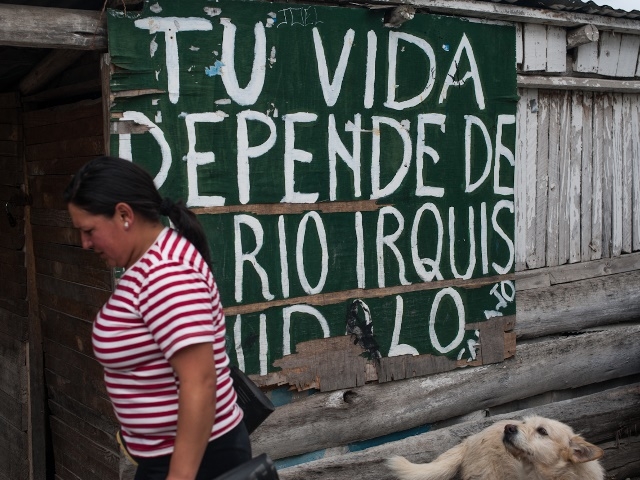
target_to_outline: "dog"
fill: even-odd
[[[459,475],[462,480],[604,480],[605,472],[597,460],[604,454],[603,450],[575,434],[570,427],[558,421],[537,416],[525,417],[522,421],[510,420],[500,421],[467,438],[461,443],[442,454],[432,462],[427,464],[414,464],[399,455],[386,460],[387,465],[400,480],[449,480]]]

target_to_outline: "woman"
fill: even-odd
[[[126,160],[101,156],[89,162],[78,171],[64,193],[73,225],[80,230],[83,248],[95,250],[111,267],[122,267],[126,269],[110,298],[98,313],[94,324],[92,338],[95,356],[103,366],[106,387],[121,427],[120,435],[129,453],[138,464],[135,480],[211,479],[251,459],[249,438],[230,378],[229,361],[225,348],[225,322],[217,288],[210,269],[210,255],[204,232],[195,215],[183,205],[161,197],[146,171]],[[176,230],[164,227],[160,220],[161,215],[168,216]]]

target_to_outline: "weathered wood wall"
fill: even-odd
[[[606,450],[603,462],[610,479],[640,478],[640,453],[637,426],[640,421],[640,361],[637,357],[640,334],[640,130],[639,122],[640,84],[625,80],[637,76],[639,35],[604,34],[597,40],[566,52],[567,29],[557,25],[519,24],[518,55],[519,91],[516,175],[516,266],[517,312],[515,329],[518,341],[515,358],[503,363],[414,379],[314,395],[283,405],[252,435],[256,452],[265,451],[279,460],[281,479],[333,478],[392,479],[382,463],[385,457],[400,453],[417,462],[429,461],[464,438],[498,419],[537,413],[567,422]],[[592,52],[588,69],[586,51]],[[433,431],[410,436],[427,428]]]
[[[24,196],[24,174],[22,152],[21,106],[19,96],[15,94],[1,94],[0,99],[0,181],[0,199],[3,211],[0,215],[0,399],[0,429],[3,433],[0,437],[0,480],[25,479],[29,477],[28,416],[27,389],[28,385],[27,360],[28,317],[29,313],[27,298],[27,274],[24,248],[25,244],[24,205],[16,205]],[[6,212],[7,202],[11,202],[8,209],[15,221],[11,223]]]
[[[92,157],[104,153],[102,103],[100,99],[27,112],[24,115],[25,154],[30,189],[33,193],[31,216],[38,296],[42,322],[45,373],[56,478],[67,480],[86,479],[118,479],[119,460],[114,436],[116,429],[111,406],[103,385],[101,368],[93,357],[90,336],[92,318],[99,307],[107,299],[111,289],[111,273],[96,255],[81,249],[79,236],[72,226],[62,198],[62,192],[77,169]]]

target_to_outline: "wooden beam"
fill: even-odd
[[[16,5],[0,4],[0,45],[24,47],[51,48],[61,48],[87,50],[105,50],[107,46],[107,40],[106,17],[100,12],[93,11]]]
[[[617,451],[613,447],[625,446],[633,441],[635,423],[640,419],[637,404],[640,388],[638,384],[608,390],[603,392],[487,418],[462,422],[455,425],[370,448],[363,451],[328,457],[291,467],[278,470],[279,476],[282,480],[319,480],[329,477],[333,480],[349,480],[359,478],[374,478],[382,480],[390,480],[394,478],[384,464],[385,459],[394,455],[401,455],[416,463],[422,463],[434,460],[438,455],[461,442],[465,438],[480,431],[497,421],[534,415],[557,419],[570,425],[590,442],[598,444],[608,441],[619,440],[617,444],[608,446],[607,453],[602,461],[608,472],[616,467],[609,457]],[[628,449],[622,452],[628,462],[640,458],[639,452]],[[617,433],[621,433],[621,439],[616,439]],[[614,478],[626,478],[627,475],[619,476]]]
[[[380,0],[373,5],[375,9],[385,5],[390,7],[402,4],[413,6],[431,13],[453,15],[509,22],[536,23],[555,26],[574,27],[590,24],[599,29],[627,33],[640,34],[640,21],[631,19],[613,17],[602,15],[597,15],[547,9],[540,9],[489,2],[470,0],[410,0],[401,2],[397,0]],[[372,8],[372,3],[367,0],[339,0],[339,4],[359,4]],[[336,3],[325,0],[322,3]]]
[[[475,368],[462,369],[435,375],[324,393],[317,393],[307,398],[279,407],[252,435],[252,449],[256,454],[265,452],[275,459],[343,445],[421,426],[538,395],[543,393],[580,387],[640,373],[640,359],[637,355],[637,339],[640,332],[640,325],[609,327],[602,331],[542,340],[518,345],[515,358],[506,362]]]
[[[518,87],[534,89],[575,90],[628,93],[640,93],[640,81],[632,80],[611,80],[599,78],[558,77],[553,77],[537,75],[517,75],[517,81]]]
[[[81,50],[55,49],[48,55],[21,80],[19,84],[19,90],[24,95],[29,95],[42,89],[50,81],[72,64],[76,62],[80,56],[85,53]]]

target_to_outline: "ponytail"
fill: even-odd
[[[211,263],[210,252],[205,233],[195,214],[187,208],[183,201],[174,202],[167,197],[163,198],[159,207],[159,213],[169,218],[179,233],[192,243],[204,259],[207,264],[211,267]]]
[[[211,267],[211,257],[205,233],[195,214],[187,208],[183,201],[174,202],[170,199],[161,197],[150,175],[143,168],[124,159],[103,156],[91,160],[77,172],[63,194],[64,200],[95,215],[114,216],[116,205],[121,202],[127,203],[133,211],[152,222],[159,222],[161,215],[167,216],[180,234],[193,244],[207,264]]]

